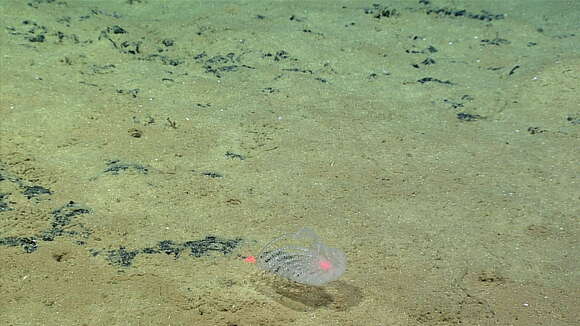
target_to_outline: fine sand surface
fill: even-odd
[[[329,325],[389,326],[394,325],[580,325],[580,276],[578,154],[580,119],[580,1],[468,1],[452,0],[367,1],[25,0],[2,0],[0,12],[0,325],[210,325],[233,326]],[[245,261],[273,237],[307,227],[314,230],[328,246],[342,249],[348,257],[347,271],[340,279],[320,287],[297,284],[259,271],[256,265]]]

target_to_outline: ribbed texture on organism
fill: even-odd
[[[297,232],[286,234],[269,242],[262,250],[259,255],[257,263],[260,268],[299,283],[318,286],[337,279],[346,271],[346,256],[341,250],[328,247],[322,243],[320,239],[312,229],[304,228]]]

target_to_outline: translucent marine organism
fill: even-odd
[[[304,228],[297,232],[285,234],[271,241],[263,248],[258,257],[257,264],[262,269],[299,283],[318,286],[337,279],[346,271],[346,255],[340,250],[335,248],[331,248],[322,243],[320,239],[312,229]]]

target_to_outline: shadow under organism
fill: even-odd
[[[301,284],[272,275],[262,273],[258,273],[260,280],[255,280],[255,286],[257,291],[284,306],[293,310],[302,312],[311,311],[322,308],[330,309],[336,311],[345,311],[355,306],[359,305],[362,300],[362,292],[359,288],[344,281],[335,281],[322,286],[314,286]]]

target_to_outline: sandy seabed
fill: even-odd
[[[221,325],[225,326],[332,325],[579,325],[580,298],[578,149],[580,64],[580,3],[573,1],[367,1],[102,1],[4,0],[0,4],[0,325]],[[245,260],[275,236],[303,228],[310,227],[330,246],[343,249],[348,258],[347,272],[338,280],[319,287],[297,284],[260,271]]]

